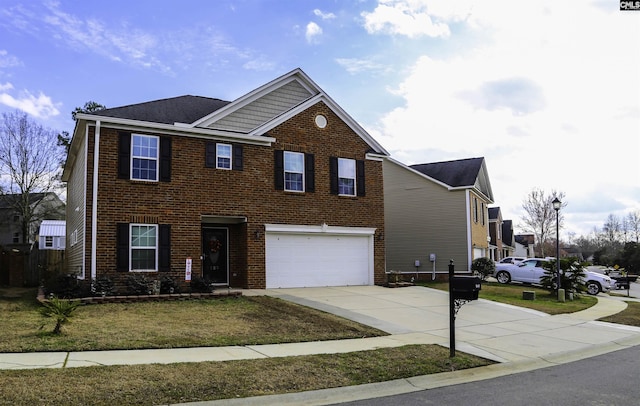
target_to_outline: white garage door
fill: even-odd
[[[309,234],[272,233],[266,232],[266,288],[338,286],[355,285],[373,285],[373,250],[372,237],[368,235],[342,235],[329,233]]]

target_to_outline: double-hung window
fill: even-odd
[[[135,271],[157,271],[157,244],[158,240],[157,235],[158,229],[157,225],[139,224],[130,224],[130,270]]]
[[[341,195],[356,196],[356,169],[355,160],[350,159],[338,158],[338,193]]]
[[[296,152],[284,151],[284,190],[300,192],[304,191],[304,154]]]
[[[216,168],[221,169],[232,169],[232,146],[228,144],[216,144]]]
[[[158,181],[159,145],[159,137],[146,135],[132,134],[131,171],[131,179],[149,181]]]

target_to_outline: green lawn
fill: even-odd
[[[36,404],[59,405],[150,405],[232,398],[312,390],[377,382],[488,365],[490,361],[459,352],[452,360],[447,348],[431,345],[420,345],[351,353],[222,362],[187,363],[166,365],[145,365],[0,371],[0,405],[31,405]],[[53,326],[50,321],[43,329],[39,329],[44,320],[39,314],[34,290],[0,289],[0,312],[3,316],[3,328],[0,334],[0,352],[14,351],[44,351],[122,348],[163,348],[208,345],[236,345],[379,336],[385,333],[338,317],[280,300],[266,297],[155,303],[84,305],[58,337],[49,333]],[[529,286],[483,283],[480,298],[531,308],[553,314],[579,311],[595,304],[596,299],[587,295],[561,304],[545,290]],[[640,326],[640,303],[631,302],[626,310],[603,321]],[[536,301],[527,301],[522,299],[522,290],[536,291]],[[430,288],[449,289],[446,283],[430,284]]]

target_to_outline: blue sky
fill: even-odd
[[[619,1],[367,0],[280,0],[80,1],[0,0],[0,112],[25,111],[41,124],[59,131],[72,131],[71,110],[92,100],[111,107],[188,94],[232,100],[299,66],[398,160],[410,164],[484,156],[487,164],[496,204],[519,231],[522,201],[533,188],[564,191],[566,200],[564,237],[585,234],[602,225],[609,214],[622,216],[640,206],[640,12],[619,11]]]

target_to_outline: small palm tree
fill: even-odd
[[[52,318],[55,320],[56,324],[52,333],[59,335],[61,331],[62,324],[67,323],[80,303],[69,300],[62,300],[53,296],[50,300],[43,302],[43,308],[40,309],[41,314],[45,317]]]

